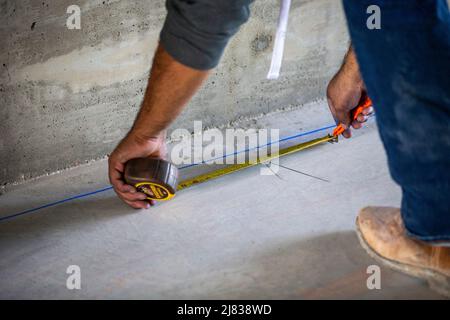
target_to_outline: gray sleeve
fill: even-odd
[[[165,50],[175,59],[181,63],[195,69],[206,70],[216,67],[229,40],[248,19],[250,14],[249,5],[254,0],[167,0],[166,5],[168,13],[162,30],[160,36],[160,41]]]

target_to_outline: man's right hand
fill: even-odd
[[[112,153],[109,158],[109,179],[117,195],[126,203],[132,207],[138,209],[147,209],[156,202],[146,200],[147,196],[143,193],[139,192],[132,186],[125,183],[123,176],[125,165],[127,161],[136,158],[143,158],[147,157],[164,158],[166,153],[165,132],[151,138],[143,138],[131,131],[119,144]]]
[[[149,81],[141,108],[130,132],[120,143],[109,157],[109,175],[110,181],[119,197],[126,203],[134,208],[148,208],[154,201],[147,201],[144,193],[140,193],[132,186],[126,184],[123,178],[125,163],[131,159],[145,157],[165,158],[166,148],[165,141],[166,129],[178,115],[187,103],[200,87],[203,81],[207,78],[209,71],[201,70],[196,70],[182,64],[171,57],[160,44],[155,54]]]
[[[346,138],[351,138],[351,132],[350,127],[356,129],[360,129],[362,125],[367,119],[368,115],[373,112],[372,107],[365,109],[361,115],[354,121],[351,118],[351,110],[358,106],[362,96],[365,92],[365,88],[359,69],[355,54],[351,47],[341,68],[329,83],[327,90],[327,97],[330,110],[337,124],[342,124],[346,129],[342,135]]]

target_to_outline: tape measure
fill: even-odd
[[[264,163],[268,162],[274,159],[301,151],[312,147],[318,145],[328,142],[333,143],[338,142],[338,137],[327,135],[327,136],[298,144],[281,150],[277,154],[268,155],[264,157],[258,157],[257,161],[231,165],[230,166],[200,175],[193,178],[182,181],[178,184],[177,190],[182,190],[201,183],[217,178],[251,167]]]
[[[135,187],[137,191],[146,194],[148,200],[152,200],[163,201],[171,199],[176,193],[178,178],[178,171],[177,167],[168,161],[162,159],[150,158],[137,158],[127,162],[125,167],[124,176],[126,183]]]
[[[146,194],[149,200],[153,200],[162,201],[171,199],[177,191],[229,174],[287,155],[327,142],[338,142],[337,136],[327,135],[327,136],[295,145],[281,150],[276,154],[259,157],[256,161],[233,165],[197,176],[183,181],[177,184],[178,174],[178,170],[175,165],[165,160],[152,158],[140,158],[131,160],[126,163],[124,176],[127,183],[136,187],[137,190]]]

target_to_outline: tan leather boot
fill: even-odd
[[[432,246],[427,243],[408,237],[403,224],[399,208],[381,207],[366,207],[360,211],[356,221],[356,227],[358,236],[361,244],[368,253],[374,258],[389,267],[412,276],[427,280],[432,289],[450,298],[450,248],[446,247]]]

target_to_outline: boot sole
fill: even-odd
[[[380,255],[370,247],[364,238],[358,224],[358,218],[356,224],[356,231],[359,241],[361,245],[370,256],[382,264],[390,268],[414,277],[426,280],[431,290],[432,290],[450,299],[450,277],[443,274],[434,270],[429,269],[398,262],[384,257]]]

